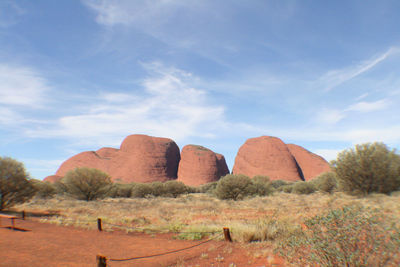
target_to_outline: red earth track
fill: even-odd
[[[156,254],[192,246],[203,241],[189,241],[173,239],[173,234],[163,234],[151,235],[140,233],[127,233],[119,231],[109,232],[101,232],[70,227],[63,227],[30,220],[24,221],[20,220],[16,222],[17,227],[30,230],[25,231],[12,230],[6,227],[8,222],[3,219],[0,231],[0,266],[14,267],[25,266],[35,267],[52,266],[96,266],[96,255],[100,254],[105,256],[109,259],[137,257]],[[109,266],[139,266],[143,267],[176,266],[213,266],[217,267],[234,266],[284,266],[281,259],[272,256],[256,258],[252,257],[240,244],[221,241],[211,241],[197,247],[187,250],[163,256],[122,262],[109,261]]]

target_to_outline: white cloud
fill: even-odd
[[[348,111],[367,112],[375,111],[384,109],[388,107],[390,103],[387,99],[382,99],[377,101],[371,102],[359,102],[349,106],[346,110]]]
[[[45,94],[49,89],[47,82],[41,75],[32,68],[21,66],[11,66],[0,62],[0,104],[8,106],[40,107],[45,100]]]
[[[143,133],[151,135],[168,137],[177,141],[182,140],[190,136],[212,137],[215,129],[223,126],[224,116],[224,108],[221,106],[209,104],[206,92],[192,87],[190,83],[193,78],[190,74],[177,69],[167,68],[160,64],[150,64],[149,77],[142,82],[143,90],[140,95],[136,89],[129,93],[117,94],[113,93],[99,95],[96,100],[97,104],[90,105],[82,114],[61,117],[50,129],[42,129],[30,130],[26,133],[35,137],[67,137],[86,142],[93,142],[104,145],[117,144],[126,135],[134,133]]]
[[[327,91],[328,91],[356,77],[364,73],[373,68],[380,63],[385,60],[393,54],[398,53],[399,49],[396,47],[392,47],[384,53],[378,56],[368,60],[359,63],[359,64],[344,68],[345,69],[333,70],[329,71],[322,76],[316,83],[318,85],[322,87]]]
[[[311,152],[321,156],[326,160],[329,162],[329,161],[334,160],[337,158],[338,153],[339,153],[344,150],[342,149],[318,149]]]

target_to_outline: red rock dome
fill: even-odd
[[[293,144],[287,144],[288,148],[291,153],[295,158],[303,173],[304,177],[306,181],[310,180],[325,172],[331,171],[329,163],[325,159],[320,156],[309,151],[300,146]]]
[[[235,159],[233,170],[233,174],[243,174],[252,177],[258,175],[263,175],[267,176],[272,180],[300,181],[302,178],[297,163],[284,142],[279,138],[267,136],[261,136],[263,137],[252,138],[248,139],[240,148]]]
[[[224,158],[223,155],[214,153],[213,151],[204,147],[196,145],[188,145],[183,148],[181,154],[181,160],[179,164],[178,175],[178,181],[180,181],[187,185],[193,186],[197,186],[211,182],[217,181],[220,177],[225,175],[229,173],[229,171]]]

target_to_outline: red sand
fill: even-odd
[[[96,266],[96,255],[100,254],[110,258],[117,258],[136,257],[150,255],[192,246],[203,241],[186,241],[173,239],[171,234],[155,235],[148,235],[140,233],[132,233],[128,234],[119,231],[111,232],[103,232],[51,225],[29,220],[27,221],[17,220],[16,226],[22,228],[31,230],[27,232],[15,231],[4,227],[10,224],[3,218],[0,230],[0,266],[33,266]],[[177,265],[182,266],[250,266],[284,266],[281,259],[274,257],[254,259],[240,244],[221,241],[211,241],[200,246],[177,253],[146,259],[135,260],[124,262],[109,262],[109,266],[173,266]]]

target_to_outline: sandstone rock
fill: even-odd
[[[285,143],[281,140],[279,138],[267,136],[248,139],[240,148],[235,159],[233,170],[233,174],[243,174],[252,177],[256,175],[263,175],[268,176],[271,180],[275,180],[298,181],[302,180],[302,175],[296,162]]]
[[[296,160],[302,171],[305,179],[307,181],[312,179],[325,172],[331,171],[329,164],[325,159],[320,156],[309,151],[300,146],[293,144],[287,144],[289,150]]]
[[[50,176],[48,176],[43,179],[43,181],[48,181],[46,182],[54,183],[62,179],[63,178],[62,176],[52,175]]]
[[[110,175],[116,179],[120,179],[125,182],[139,182],[146,183],[158,181],[165,181],[177,178],[177,172],[180,159],[180,153],[179,148],[173,140],[166,138],[153,137],[145,135],[130,135],[123,141],[117,156],[111,159],[111,164]]]
[[[102,148],[96,151],[83,152],[72,157],[63,163],[58,170],[56,176],[64,176],[70,170],[80,167],[84,167],[95,168],[107,173],[111,176],[113,181],[126,182],[126,183],[135,182],[144,182],[165,181],[177,178],[177,171],[180,158],[179,148],[173,140],[165,138],[161,138],[144,135],[129,135],[122,143],[120,149],[108,148]]]
[[[187,185],[193,186],[197,186],[211,182],[217,181],[220,177],[229,173],[229,171],[224,158],[223,155],[217,154],[210,150],[204,147],[195,145],[187,145],[182,149],[181,156],[181,160],[179,164],[178,175],[178,181],[180,181]]]

